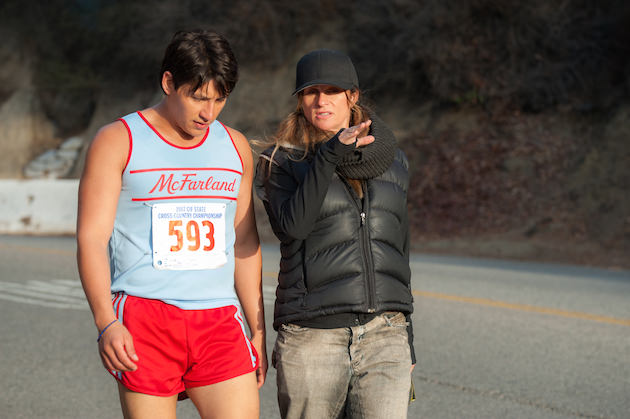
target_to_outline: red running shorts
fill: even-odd
[[[117,292],[113,299],[114,308],[119,320],[123,323],[132,335],[135,349],[139,358],[137,371],[127,372],[110,372],[129,390],[146,394],[160,396],[170,396],[180,393],[185,389],[218,383],[256,370],[258,366],[258,355],[246,334],[246,330],[239,308],[233,305],[213,309],[195,310],[184,310],[158,300],[140,298]]]

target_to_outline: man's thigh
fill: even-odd
[[[259,396],[255,371],[220,382],[205,386],[188,388],[187,393],[199,412],[202,419],[219,418],[250,419],[259,417]]]
[[[118,381],[119,396],[123,414],[126,419],[176,419],[176,411],[177,395],[169,396],[168,397],[149,395],[132,391],[128,389]]]

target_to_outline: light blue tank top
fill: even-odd
[[[185,148],[169,143],[144,117],[139,111],[121,118],[129,133],[130,147],[128,162],[122,176],[122,184],[113,231],[109,244],[112,291],[150,299],[157,299],[184,309],[205,309],[239,304],[234,287],[234,221],[237,197],[243,170],[242,160],[230,135],[220,122],[215,121],[210,125],[205,138],[196,146]]]

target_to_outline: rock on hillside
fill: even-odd
[[[0,142],[0,178],[13,178],[22,176],[22,170],[31,159],[38,154],[58,144],[58,140],[54,138],[54,130],[53,123],[44,115],[37,93],[33,88],[32,81],[31,63],[25,51],[11,36],[3,37],[4,42],[0,49],[0,87]]]

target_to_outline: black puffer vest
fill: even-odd
[[[377,177],[363,181],[364,199],[359,201],[352,189],[337,173],[333,173],[330,183],[311,231],[303,237],[293,237],[282,226],[275,213],[279,207],[268,189],[272,183],[274,188],[283,189],[288,193],[301,183],[311,166],[313,155],[298,161],[289,157],[291,151],[281,148],[273,155],[274,167],[269,176],[268,165],[272,149],[264,151],[258,166],[255,184],[257,193],[265,205],[274,232],[281,242],[281,256],[274,316],[274,329],[285,323],[311,319],[324,315],[343,313],[372,313],[391,310],[408,314],[414,310],[411,291],[408,246],[408,228],[406,200],[409,180],[407,160],[403,152],[397,148],[393,163],[384,173]],[[297,217],[301,214],[288,214]]]

